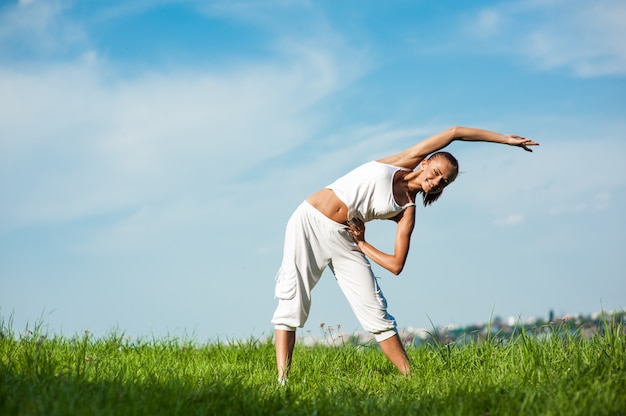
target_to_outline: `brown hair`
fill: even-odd
[[[441,151],[432,154],[426,159],[429,160],[436,158],[443,157],[456,171],[458,175],[459,166],[458,161],[453,155],[448,152]],[[421,190],[418,192],[422,194],[423,204],[425,208],[427,206],[439,199],[443,192],[443,188],[440,192],[436,193],[425,193]]]

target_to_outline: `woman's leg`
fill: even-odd
[[[410,364],[405,350],[397,333],[395,319],[387,311],[387,303],[372,271],[370,263],[362,252],[355,248],[353,239],[345,230],[341,230],[334,248],[331,266],[338,283],[356,316],[363,328],[374,335],[384,353],[402,374],[406,375],[410,374]]]
[[[385,340],[379,342],[380,347],[387,357],[403,375],[410,375],[410,365],[408,357],[397,333],[391,337]]]
[[[292,361],[292,357],[296,339],[296,328],[304,325],[307,320],[311,304],[311,291],[317,283],[329,261],[329,252],[324,236],[328,234],[325,230],[329,223],[337,227],[344,227],[334,223],[306,202],[299,206],[290,219],[287,225],[281,268],[277,276],[275,295],[279,301],[271,322],[275,325],[275,337],[276,359],[279,381],[284,382],[287,378]]]
[[[296,335],[295,331],[280,330],[276,328],[275,333],[275,339],[276,359],[278,374],[278,378],[281,383],[287,380],[295,344]]]

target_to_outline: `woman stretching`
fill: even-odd
[[[387,311],[387,305],[373,273],[368,258],[397,276],[402,271],[409,251],[410,239],[415,224],[416,198],[421,193],[423,206],[429,205],[439,198],[444,188],[454,181],[458,173],[458,162],[450,153],[439,151],[455,140],[490,142],[520,147],[527,151],[538,143],[516,135],[506,135],[486,130],[463,127],[453,127],[424,140],[398,154],[364,164],[307,198],[294,212],[287,224],[282,264],[277,275],[275,293],[279,301],[271,322],[275,325],[275,342],[278,379],[282,385],[287,379],[296,338],[295,328],[303,327],[308,317],[311,303],[311,291],[319,280],[324,269],[329,266],[363,329],[373,334],[384,353],[402,374],[410,374],[410,367],[408,357],[398,335],[395,319]],[[365,240],[365,222],[376,219],[391,219],[397,223],[393,254],[382,252]]]

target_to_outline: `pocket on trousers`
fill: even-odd
[[[296,294],[297,284],[297,279],[296,268],[293,266],[281,266],[276,276],[275,294],[276,298],[284,300],[289,300],[294,298]]]

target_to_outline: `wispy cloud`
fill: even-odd
[[[81,25],[70,19],[66,18],[64,12],[67,7],[63,1],[56,0],[46,1],[24,0],[12,5],[6,5],[0,14],[0,55],[5,57],[1,60],[6,62],[8,58],[22,58],[26,56],[35,57],[45,57],[60,54],[66,54],[76,48],[84,46],[87,42],[87,36]]]
[[[518,220],[532,216],[551,216],[583,211],[598,212],[610,208],[615,201],[620,199],[626,187],[626,171],[621,160],[626,152],[626,142],[614,139],[614,132],[622,129],[621,124],[596,126],[593,137],[583,127],[577,130],[575,122],[570,122],[566,132],[545,132],[545,137],[537,138],[542,144],[530,154],[506,147],[483,145],[458,144],[453,152],[458,154],[463,173],[455,182],[447,197],[456,204],[479,209],[498,219],[496,223],[501,225],[514,223]]]
[[[595,212],[608,210],[611,206],[611,193],[605,191],[593,195],[592,193],[587,200],[571,204],[553,205],[549,210],[550,215],[559,215],[576,212],[595,211]]]
[[[2,142],[2,173],[5,178],[15,178],[16,183],[10,182],[13,198],[2,209],[6,219],[32,220],[85,215],[93,209],[107,209],[102,198],[114,206],[177,191],[177,187],[195,185],[245,167],[284,151],[309,138],[313,131],[304,110],[332,92],[342,82],[336,74],[334,58],[322,50],[300,58],[297,65],[258,64],[229,73],[174,72],[146,74],[137,80],[112,79],[97,67],[82,63],[48,67],[33,74],[24,74],[5,70],[0,73],[0,88],[7,93],[0,98]]]
[[[467,25],[467,31],[472,34],[474,39],[485,41],[480,43],[480,48],[491,52],[521,55],[530,66],[543,70],[566,69],[578,76],[589,77],[608,75],[626,75],[626,29],[626,3],[619,0],[600,0],[592,2],[581,0],[525,0],[516,2],[508,2],[498,6],[482,9],[476,12],[472,25]]]
[[[282,38],[272,56],[220,67],[145,69],[129,77],[121,73],[86,42],[71,58],[18,68],[0,69],[0,171],[3,195],[9,196],[1,206],[0,230],[34,224],[66,222],[119,212],[129,213],[109,235],[121,235],[158,228],[176,216],[183,204],[191,212],[212,208],[213,204],[245,185],[240,178],[244,172],[252,178],[254,168],[310,140],[332,115],[317,105],[359,77],[365,66],[359,54],[338,43],[323,45],[313,39],[298,41]],[[56,28],[67,20],[60,5],[46,9],[37,3],[18,7],[3,15],[4,20],[20,14],[24,23],[2,28],[2,39],[8,43],[31,27],[33,43],[40,37],[53,36],[57,48],[75,44],[71,36],[57,36]]]
[[[523,223],[525,218],[523,214],[518,213],[516,214],[512,214],[508,216],[501,218],[496,219],[494,222],[495,225],[502,226],[508,226],[517,225]]]

